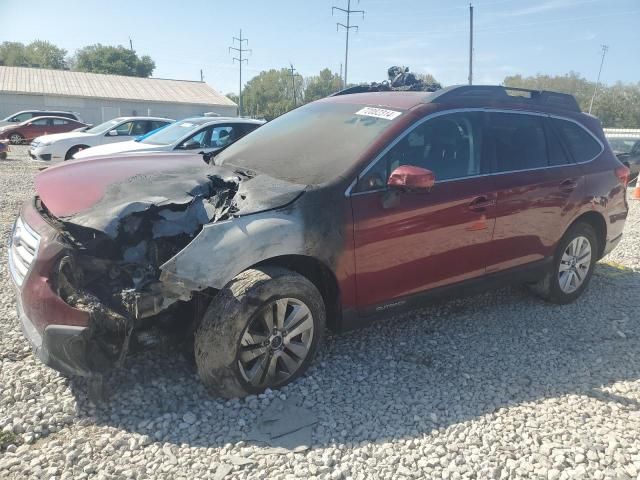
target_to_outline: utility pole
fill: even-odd
[[[469,85],[473,85],[473,6],[471,1],[469,5],[470,19],[470,24],[469,47],[469,74],[468,79]]]
[[[243,42],[247,42],[248,45],[248,39],[242,37],[242,31],[240,28],[240,33],[239,37],[233,37],[232,42],[235,45],[236,40],[238,43],[238,47],[232,46],[229,47],[229,52],[234,51],[238,53],[238,57],[233,57],[233,62],[238,61],[239,63],[239,116],[242,116],[243,112],[242,89],[242,63],[247,61],[247,64],[249,59],[243,58],[243,53],[247,52],[252,53],[251,49],[245,49],[243,46]]]
[[[342,81],[343,77],[343,65],[344,64],[340,63],[340,78]],[[346,88],[347,87],[343,84],[342,88]]]
[[[332,9],[332,16],[335,10],[337,10],[346,14],[346,25],[339,22],[336,25],[337,32],[341,26],[345,29],[346,33],[345,59],[344,66],[344,80],[343,78],[344,88],[348,87],[347,86],[348,60],[349,36],[350,30],[354,28],[358,31],[358,25],[351,25],[350,20],[350,15],[354,13],[361,13],[364,20],[365,11],[361,10],[353,10],[350,8],[351,0],[347,0],[347,9],[342,8],[333,6]]]
[[[593,105],[597,92],[599,84],[605,56],[609,48],[607,45],[601,45],[601,51],[602,53],[601,62],[597,78],[597,80],[591,100],[588,113],[591,114]]]
[[[133,46],[131,37],[129,37],[130,46],[130,50],[133,51]]]
[[[203,71],[204,70],[200,69],[200,81],[203,82],[204,82],[204,78]]]
[[[292,83],[293,95],[294,103],[294,107],[297,107],[297,99],[295,85],[295,77],[301,77],[301,75],[295,71],[295,69],[292,63],[290,63],[290,67],[289,69]]]

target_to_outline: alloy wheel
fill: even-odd
[[[305,303],[297,299],[291,298],[283,298],[270,302],[256,314],[247,327],[241,339],[238,357],[238,365],[245,380],[254,387],[264,387],[277,385],[283,382],[296,373],[308,355],[312,344],[314,332],[314,321],[311,311]]]
[[[10,142],[13,144],[18,145],[22,143],[23,138],[21,135],[17,134],[12,134],[10,137]]]
[[[565,294],[570,294],[578,290],[585,280],[589,271],[592,255],[591,243],[585,236],[578,236],[569,243],[562,255],[559,266],[558,279],[560,288]]]

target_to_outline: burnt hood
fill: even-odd
[[[142,155],[122,155],[112,158],[99,158],[69,162],[43,171],[35,179],[36,192],[48,213],[64,222],[102,232],[115,240],[124,230],[135,230],[145,212],[153,216],[153,237],[178,235],[182,233],[193,234],[204,224],[285,206],[302,194],[306,187],[270,177],[256,172],[211,165],[204,162],[201,155],[169,154]]]

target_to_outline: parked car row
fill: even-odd
[[[0,127],[0,140],[7,140],[12,144],[17,145],[26,143],[42,135],[48,135],[72,131],[79,128],[83,128],[87,126],[86,124],[69,118],[53,116],[40,116],[15,124],[10,124]]]
[[[581,112],[576,99],[567,94],[483,86],[459,86],[432,92],[345,92],[302,106],[258,128],[256,122],[222,118],[188,119],[175,122],[140,140],[111,145],[96,147],[99,156],[46,169],[35,178],[36,197],[24,203],[12,235],[9,258],[23,329],[41,361],[67,374],[96,378],[122,363],[136,336],[150,328],[165,329],[172,338],[192,343],[199,377],[212,391],[225,397],[244,396],[283,386],[305,373],[321,343],[325,326],[338,331],[356,328],[384,315],[416,307],[437,295],[465,292],[521,282],[546,301],[559,304],[574,302],[587,288],[596,262],[619,244],[628,210],[626,193],[629,171],[614,155],[596,118]],[[131,138],[134,122],[146,122],[136,135],[152,128],[153,118],[120,118],[81,133],[41,138],[32,155],[63,159],[81,155],[78,147],[105,143],[121,129]],[[94,144],[81,143],[81,138],[95,138]],[[215,152],[204,161],[200,151]]]

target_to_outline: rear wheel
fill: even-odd
[[[200,379],[216,394],[227,398],[240,397],[261,392],[268,388],[277,388],[285,385],[301,375],[308,367],[321,341],[325,324],[325,310],[322,297],[316,287],[303,275],[278,267],[263,267],[244,271],[222,289],[209,307],[195,335],[195,358]]]
[[[548,273],[542,280],[531,286],[532,290],[540,297],[553,303],[564,304],[575,301],[585,290],[591,278],[599,249],[598,238],[592,226],[587,223],[578,223],[569,229],[558,245],[553,261],[552,267]]]
[[[11,144],[18,145],[22,144],[24,142],[24,138],[22,134],[18,133],[14,133],[10,135],[9,139]]]

